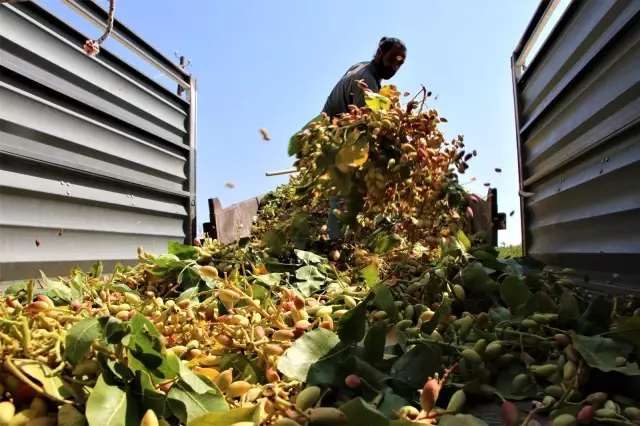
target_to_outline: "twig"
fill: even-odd
[[[11,355],[4,360],[3,364],[7,369],[11,373],[19,379],[24,383],[32,388],[36,393],[49,399],[55,402],[63,404],[76,404],[72,401],[62,399],[48,393],[41,387],[28,378],[21,368],[16,365],[12,362]]]
[[[545,409],[549,407],[545,405],[545,406],[538,407],[530,411],[524,421],[522,425],[523,426],[527,426],[530,421],[531,421],[533,417],[538,411],[543,411],[541,410]]]
[[[454,410],[440,410],[438,411],[434,411],[426,416],[425,419],[433,419],[440,416],[449,415],[454,415],[459,414]]]

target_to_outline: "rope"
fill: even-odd
[[[99,53],[101,44],[108,38],[111,33],[113,29],[114,22],[115,16],[115,0],[109,0],[110,3],[107,22],[107,26],[104,32],[101,37],[95,40],[86,40],[84,47],[85,53],[90,56],[93,56]],[[0,0],[1,1],[7,1],[5,0]]]
[[[115,0],[109,0],[110,4],[109,9],[107,22],[107,26],[102,36],[95,40],[86,40],[84,47],[85,53],[90,56],[93,56],[99,53],[101,44],[107,39],[112,32],[115,18]],[[29,0],[0,0],[0,4],[7,4],[24,2]]]

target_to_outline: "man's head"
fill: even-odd
[[[381,79],[387,80],[393,77],[405,61],[407,50],[405,44],[400,40],[396,38],[383,37],[380,41],[376,54],[373,61]]]

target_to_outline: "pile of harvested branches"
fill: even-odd
[[[316,179],[326,179],[325,172],[307,173],[270,196],[253,228],[260,238],[244,238],[225,246],[205,236],[190,246],[170,242],[167,254],[155,255],[139,249],[137,265],[120,266],[107,275],[98,261],[89,272],[74,268],[68,277],[48,278],[13,284],[0,299],[0,426],[143,426],[354,425],[395,426],[416,424],[487,425],[468,411],[476,401],[501,403],[504,425],[538,424],[546,418],[555,426],[582,424],[640,425],[639,389],[640,301],[621,297],[593,296],[581,290],[579,276],[569,269],[555,274],[531,259],[499,258],[495,248],[483,245],[464,232],[464,192],[456,202],[457,182],[447,166],[462,167],[461,139],[441,149],[450,154],[428,154],[426,164],[410,163],[421,155],[400,146],[398,165],[411,164],[410,177],[383,158],[386,182],[403,195],[399,198],[382,189],[373,195],[382,211],[369,198],[354,211],[362,219],[354,225],[344,216],[344,223],[357,229],[341,242],[323,246],[328,193],[309,191]],[[340,193],[348,198],[381,180],[362,174],[379,148],[371,128],[363,131],[370,153],[366,160],[353,157],[339,176],[330,166],[327,188],[342,178],[358,191]],[[398,182],[410,179],[426,189],[411,196]],[[412,112],[369,108],[410,122]],[[425,117],[419,107],[415,115],[429,122],[441,120],[431,109]],[[415,131],[432,138],[437,129],[416,126]],[[532,399],[535,408],[524,410],[513,402]],[[386,126],[375,136],[382,139],[398,129]],[[421,135],[407,135],[420,153]],[[382,105],[392,101],[370,95]],[[342,124],[327,126],[332,135]],[[333,161],[342,164],[339,147]],[[441,184],[429,186],[428,176]],[[361,136],[348,143],[362,144]]]

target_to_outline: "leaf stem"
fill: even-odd
[[[584,360],[580,360],[580,362],[578,366],[577,371],[570,383],[567,387],[563,396],[559,401],[555,403],[554,408],[557,409],[562,407],[567,400],[571,394],[572,390],[574,389],[576,385],[581,372]]]
[[[29,324],[27,318],[23,317],[21,323],[22,321],[22,338],[23,352],[25,356],[28,356],[30,350],[31,344],[31,332]]]
[[[460,346],[433,339],[424,338],[421,338],[417,339],[409,339],[407,340],[407,344],[411,345],[412,344],[434,344],[452,349],[459,351],[462,351],[464,348]]]
[[[31,304],[33,302],[34,292],[34,281],[30,279],[27,285],[27,304]]]
[[[525,337],[529,337],[534,338],[540,340],[549,340],[549,338],[544,337],[529,333],[519,331],[515,330],[505,329],[501,329],[496,328],[493,332],[498,333],[512,334]]]
[[[607,423],[611,424],[628,425],[634,425],[638,423],[635,423],[627,420],[623,420],[608,418],[604,418],[596,417],[595,420],[598,423]]]

